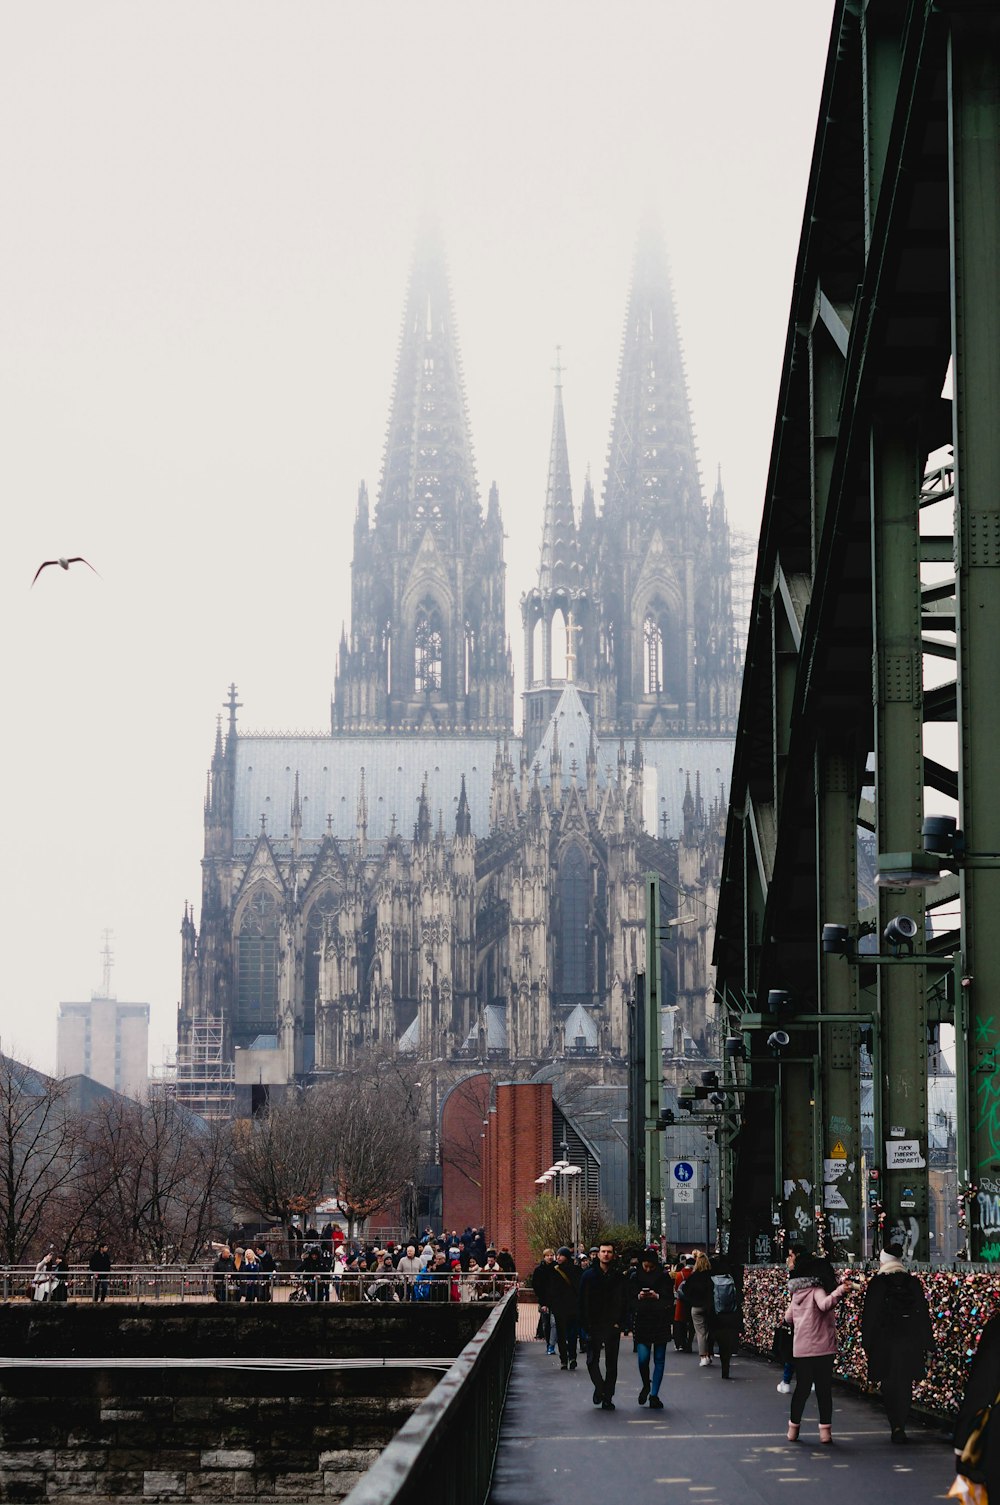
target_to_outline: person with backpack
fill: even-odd
[[[711,1346],[718,1348],[722,1380],[729,1380],[732,1354],[738,1341],[742,1319],[742,1309],[739,1289],[728,1261],[721,1254],[715,1256],[710,1264],[712,1302],[706,1313]]]
[[[911,1405],[913,1383],[926,1375],[926,1353],[935,1346],[928,1304],[922,1284],[916,1276],[906,1272],[901,1261],[902,1245],[890,1242],[880,1253],[878,1271],[869,1282],[862,1313],[862,1342],[866,1355],[869,1380],[879,1382],[893,1443],[904,1444],[908,1441],[905,1428]]]

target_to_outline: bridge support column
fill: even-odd
[[[921,604],[919,565],[919,497],[925,457],[919,450],[916,433],[906,418],[897,424],[879,424],[871,433],[871,481],[876,797],[880,849],[899,853],[919,849],[923,808]],[[928,1259],[927,1025],[926,972],[922,965],[879,965],[877,988],[877,1093],[880,1099],[883,1136],[875,1146],[875,1164],[884,1168],[881,1182],[886,1236],[902,1236],[912,1257]],[[925,915],[922,889],[879,890],[878,935],[895,915],[909,916],[917,923],[917,949],[923,950]]]
[[[969,1123],[959,1125],[959,1146],[969,1145],[968,1165],[958,1164],[959,1185],[979,1188],[972,1202],[970,1256],[975,1259],[1000,1261],[1000,866],[985,854],[1000,852],[1000,696],[998,692],[998,650],[1000,646],[1000,303],[997,286],[1000,240],[1000,19],[986,12],[951,18],[948,82],[949,86],[952,220],[952,296],[956,485],[957,600],[959,617],[960,817],[969,855],[961,874],[963,977],[955,1014],[965,1016],[968,1029]]]
[[[862,1198],[865,1194],[861,1171],[860,1083],[860,1040],[857,1022],[819,1027],[820,1087],[815,1108],[823,1167],[823,1200],[830,1244],[837,1252],[862,1254]],[[834,916],[853,923],[857,909],[857,791],[856,758],[853,746],[832,742],[818,745],[816,758],[817,892],[819,907],[817,930]],[[839,956],[821,954],[818,986],[819,1012],[830,1015],[858,1013],[858,973]]]

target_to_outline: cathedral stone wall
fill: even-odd
[[[177,1088],[198,1111],[232,1111],[222,1080],[232,1069],[241,1085],[266,1078],[272,1090],[348,1069],[361,1052],[387,1046],[435,1064],[452,1080],[485,1070],[523,1080],[560,1060],[604,1078],[624,1077],[629,1009],[644,952],[644,875],[659,874],[666,918],[681,922],[662,938],[668,1004],[683,1016],[676,1033],[694,1055],[717,1049],[711,934],[738,694],[728,529],[721,476],[709,503],[703,497],[669,274],[655,234],[640,235],[628,299],[602,507],[588,477],[576,515],[559,374],[545,489],[537,585],[523,597],[524,735],[514,736],[513,668],[505,614],[504,530],[498,487],[480,502],[444,254],[432,238],[418,244],[407,291],[382,475],[373,507],[362,484],[354,513],[351,615],[340,636],[330,734],[295,737],[243,733],[234,686],[217,734],[206,800],[201,918],[184,914]]]

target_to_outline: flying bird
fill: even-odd
[[[84,563],[96,573],[100,573],[82,556],[75,556],[70,558],[64,557],[43,561],[36,572],[31,583],[32,587],[44,569],[53,565],[57,565],[64,570],[68,570],[71,564]]]

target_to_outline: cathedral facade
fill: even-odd
[[[669,276],[654,235],[640,237],[628,302],[603,503],[599,512],[588,478],[578,516],[573,502],[561,385],[557,384],[537,583],[520,602],[524,640],[523,733],[515,735],[513,666],[506,625],[502,514],[496,486],[481,507],[444,257],[431,240],[417,248],[408,287],[382,475],[374,512],[362,486],[354,515],[351,618],[340,639],[329,733],[307,738],[244,732],[234,686],[217,732],[207,788],[201,914],[184,911],[177,1092],[201,1113],[253,1110],[261,1096],[348,1066],[359,1052],[385,1044],[441,1065],[452,1082],[488,1064],[521,1079],[573,1062],[598,1079],[619,1080],[627,1051],[629,1003],[644,960],[644,874],[659,873],[667,926],[663,938],[671,1053],[713,1054],[712,928],[739,691],[727,520],[721,481],[708,505],[702,495]]]

